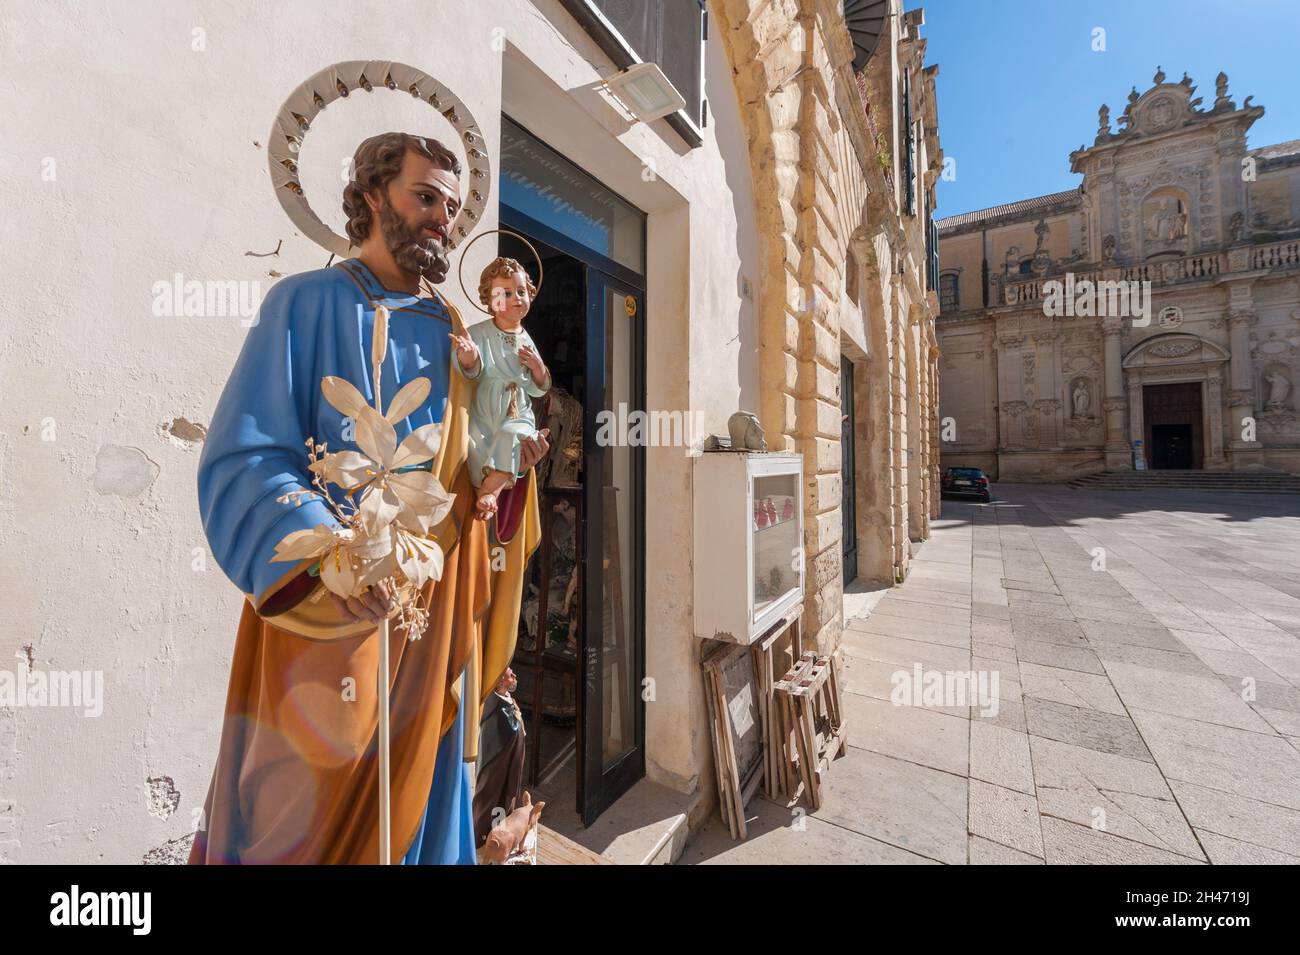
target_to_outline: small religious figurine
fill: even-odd
[[[545,398],[542,411],[545,424],[553,438],[551,452],[543,463],[537,467],[540,485],[545,488],[574,486],[580,483],[583,449],[583,411],[581,403],[561,387],[552,387]]]
[[[525,757],[525,729],[521,710],[512,695],[517,687],[517,675],[508,666],[484,706],[483,717],[480,729],[480,744],[473,805],[474,825],[477,844],[481,845],[492,828],[494,810],[500,808],[503,812],[515,805],[520,796]]]
[[[524,851],[527,834],[537,826],[541,813],[545,806],[546,802],[532,803],[530,792],[524,791],[522,803],[513,809],[501,824],[492,829],[485,842],[482,852],[482,861],[487,864],[505,864],[511,856]]]
[[[449,333],[456,351],[457,367],[466,378],[479,379],[469,418],[469,454],[470,478],[477,495],[476,517],[485,521],[497,511],[499,492],[513,485],[520,472],[520,443],[538,434],[529,397],[543,397],[551,387],[551,377],[523,323],[537,290],[523,266],[513,258],[497,257],[482,271],[479,288],[479,300],[491,310],[491,321],[471,325],[466,336]]]

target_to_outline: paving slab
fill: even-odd
[[[1300,858],[1300,811],[1174,779],[1170,785],[1186,817],[1197,830],[1212,832],[1221,836],[1267,848]]]
[[[841,696],[845,715],[852,728],[850,744],[882,754],[963,776],[968,772],[969,732],[969,719],[940,712],[924,706],[902,705],[853,693],[845,693]]]
[[[825,804],[815,817],[935,861],[951,864],[966,864],[968,782],[967,778],[849,746],[849,755],[835,762],[826,779]]]
[[[1026,696],[1025,704],[1028,729],[1032,735],[1067,743],[1085,748],[1146,761],[1153,759],[1129,716],[1061,704]]]
[[[1009,847],[1033,856],[1043,857],[1043,842],[1037,801],[1034,796],[990,784],[977,779],[970,779],[969,826],[972,834]]]
[[[1294,809],[1300,809],[1300,754],[1280,736],[1254,732],[1131,707],[1130,713],[1159,767],[1167,779],[1193,783]]]
[[[1048,864],[1159,865],[1168,864],[1198,864],[1196,860],[1096,830],[1090,827],[1046,816],[1042,820],[1042,834],[1045,850],[1045,859]]]

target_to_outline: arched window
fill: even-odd
[[[1033,257],[1029,257],[1022,260],[1019,264],[1018,270],[1020,275],[1031,275],[1033,266]]]

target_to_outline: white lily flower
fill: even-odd
[[[429,579],[441,579],[444,557],[440,546],[426,535],[448,515],[454,499],[431,471],[418,467],[436,458],[440,445],[441,425],[432,423],[413,430],[399,445],[394,426],[424,404],[432,387],[428,378],[417,378],[398,391],[384,416],[368,405],[357,388],[345,380],[330,375],[322,380],[322,394],[333,407],[355,421],[357,450],[332,451],[313,458],[309,467],[319,478],[342,489],[358,503],[354,514],[334,508],[346,525],[334,528],[323,525],[289,534],[277,546],[275,560],[320,559],[320,580],[329,591],[344,597],[354,596],[383,579],[403,578],[418,591]]]
[[[319,524],[312,528],[293,532],[277,543],[272,561],[297,561],[320,556],[340,546],[345,546],[352,542],[355,536],[354,531],[346,527],[330,527],[324,524]]]
[[[398,445],[394,425],[419,407],[427,397],[431,387],[428,378],[418,378],[404,386],[392,400],[386,416],[367,405],[359,391],[344,379],[331,376],[322,380],[322,392],[331,405],[356,422],[356,442],[361,450],[327,453],[312,467],[328,481],[353,492],[366,487],[359,508],[366,534],[373,537],[395,520],[408,530],[423,534],[446,517],[454,499],[429,471],[396,472],[434,459],[440,446],[441,424],[431,423],[414,430]]]

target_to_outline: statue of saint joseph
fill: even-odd
[[[198,465],[198,497],[206,536],[219,567],[247,597],[236,637],[218,755],[190,863],[373,863],[379,861],[377,622],[396,608],[383,584],[347,602],[323,589],[312,562],[272,562],[276,544],[292,531],[338,525],[320,498],[284,501],[283,494],[311,488],[307,437],[335,451],[356,447],[349,422],[321,396],[321,379],[329,374],[347,379],[373,403],[369,368],[376,306],[389,308],[387,353],[381,372],[381,394],[392,395],[419,375],[433,382],[427,401],[395,426],[398,441],[423,424],[442,422],[442,446],[431,468],[456,499],[451,515],[434,533],[446,556],[442,578],[424,585],[429,625],[416,641],[391,626],[391,856],[409,863],[474,863],[470,765],[477,754],[480,709],[513,656],[525,566],[541,535],[532,471],[502,498],[491,539],[488,525],[472,517],[474,498],[466,467],[467,417],[474,382],[450,373],[452,332],[465,333],[458,312],[428,285],[446,280],[450,226],[461,204],[459,159],[437,140],[391,132],[362,142],[343,201],[349,239],[360,254],[335,266],[282,279],[270,289],[218,402]],[[521,468],[530,469],[548,450],[545,432],[522,448]]]

